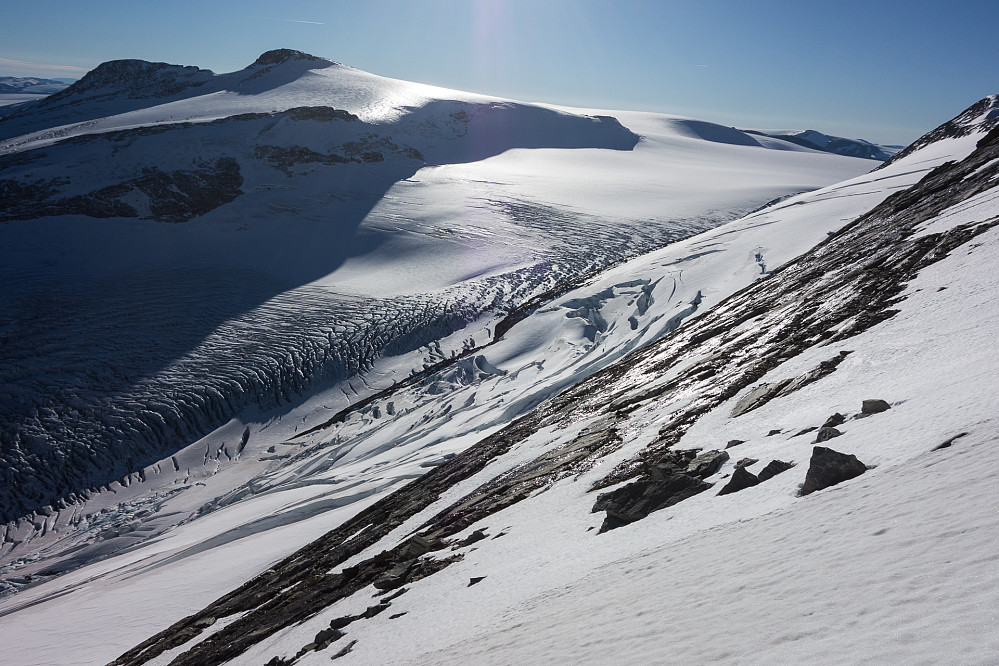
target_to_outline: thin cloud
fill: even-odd
[[[0,58],[0,67],[29,67],[34,69],[58,71],[66,72],[66,71],[86,73],[90,69],[75,66],[63,65],[56,65],[23,61],[5,58]]]
[[[303,24],[321,25],[325,25],[325,22],[319,22],[306,20],[302,20],[282,18],[265,17],[255,16],[244,16],[247,18],[272,21],[289,22]]]

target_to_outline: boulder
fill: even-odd
[[[699,454],[697,457],[690,461],[687,467],[687,473],[693,476],[703,479],[708,477],[715,473],[725,461],[727,461],[730,457],[726,451],[711,450]]]
[[[677,472],[664,481],[648,478],[644,478],[610,492],[599,495],[592,511],[606,511],[607,515],[599,531],[602,533],[642,519],[654,511],[673,505],[708,489],[711,485],[698,478],[683,472]]]
[[[852,454],[845,454],[825,447],[814,446],[807,473],[799,494],[803,496],[856,477],[866,472],[867,467]]]
[[[477,529],[464,539],[459,541],[458,542],[455,547],[464,547],[470,545],[487,538],[484,529]]]
[[[745,440],[733,439],[727,443],[727,444],[725,448],[728,449],[739,445],[745,442]]]
[[[794,467],[794,463],[785,462],[780,460],[773,460],[763,468],[757,476],[760,482],[766,481],[774,476]]]
[[[741,459],[736,463],[736,467],[739,468],[746,467],[756,463],[759,460],[757,459],[746,457]]]
[[[832,415],[824,422],[822,427],[834,427],[842,424],[846,421],[846,417],[842,414],[837,412]]]
[[[861,413],[866,415],[877,414],[889,410],[891,407],[889,403],[881,399],[869,399],[863,401]]]
[[[823,427],[818,430],[815,443],[821,443],[842,435],[841,431],[833,427]]]
[[[760,482],[757,476],[748,471],[745,466],[738,466],[732,476],[731,480],[721,490],[718,494],[719,496],[737,492],[742,490],[759,484]]]

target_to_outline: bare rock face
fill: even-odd
[[[811,493],[859,476],[867,471],[867,467],[852,454],[845,454],[825,447],[815,446],[813,452],[805,480],[799,495],[804,496]]]

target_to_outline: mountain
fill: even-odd
[[[861,139],[848,139],[829,135],[813,130],[743,130],[748,134],[768,137],[790,142],[805,147],[827,152],[859,158],[886,161],[904,148],[903,146],[892,146],[875,144]]]
[[[236,73],[217,75],[197,68],[131,61],[106,62],[65,91],[0,120],[0,170],[4,348],[0,397],[0,478],[0,519],[10,522],[47,507],[69,507],[94,494],[111,495],[235,418],[270,419],[307,394],[326,392],[320,413],[342,409],[449,357],[486,344],[499,320],[537,296],[558,293],[585,275],[731,219],[773,199],[864,172],[866,162],[800,151],[768,150],[737,131],[689,119],[651,114],[590,113],[503,100],[388,79],[294,51],[273,51]],[[239,445],[231,443],[198,462],[237,459]]]
[[[15,93],[52,94],[65,89],[74,81],[71,79],[49,79],[30,77],[22,77],[0,76],[0,95],[4,94]]]
[[[18,195],[0,229],[9,294],[3,332],[4,444],[14,519],[2,528],[0,581],[12,595],[0,602],[0,635],[11,663],[326,663],[463,663],[648,661],[770,663],[821,655],[823,661],[988,661],[999,643],[988,612],[998,601],[989,547],[999,526],[991,507],[994,313],[998,142],[990,97],[922,145],[871,174],[869,161],[820,153],[695,120],[653,114],[559,109],[418,86],[282,53],[264,55],[256,93],[174,91],[168,98],[107,94],[58,111],[89,120],[11,137],[4,145],[4,187]],[[243,181],[206,211],[167,220],[155,211],[228,187],[201,174],[220,160],[234,161]],[[67,208],[76,196],[118,208],[105,217]],[[347,146],[367,138],[384,159],[368,160]],[[128,109],[116,115],[92,116],[116,103]],[[182,172],[204,180],[185,191]],[[40,180],[49,193],[23,193]]]

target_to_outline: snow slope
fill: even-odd
[[[738,624],[737,643],[712,640],[721,621],[741,612],[736,589],[748,572],[766,571],[775,556],[799,584],[784,595],[794,612],[805,607],[809,595],[829,588],[831,575],[802,571],[802,558],[820,552],[812,544],[747,548],[745,539],[766,540],[784,524],[794,536],[817,519],[830,525],[815,542],[830,567],[857,561],[857,541],[836,539],[842,511],[858,511],[886,496],[876,479],[888,477],[894,490],[926,475],[914,457],[974,424],[976,429],[934,460],[946,461],[983,450],[993,395],[968,389],[993,370],[984,341],[992,334],[989,271],[991,232],[984,234],[972,257],[959,252],[935,264],[910,285],[899,315],[847,341],[801,353],[770,372],[793,377],[844,348],[852,352],[823,383],[734,419],[729,417],[736,395],[686,429],[677,448],[714,447],[731,439],[744,439],[738,455],[793,460],[797,469],[732,497],[716,500],[710,491],[630,526],[597,536],[589,486],[658,438],[669,416],[697,397],[695,391],[646,400],[616,429],[620,436],[595,466],[536,487],[539,492],[462,529],[458,537],[483,527],[493,538],[461,549],[464,559],[413,585],[385,614],[349,625],[348,639],[301,659],[323,661],[349,641],[358,640],[347,659],[358,663],[535,660],[553,657],[600,662],[614,653],[635,661],[733,659],[750,649],[749,659],[793,657],[801,645],[813,651],[853,614],[845,592],[827,597],[820,628],[805,615],[771,646],[758,640],[760,625]],[[697,320],[726,297],[766,277],[775,269],[948,160],[962,158],[973,150],[981,132],[933,143],[879,171],[790,199],[602,273],[578,288],[539,300],[493,344],[471,335],[477,351],[450,363],[448,350],[460,348],[470,328],[415,355],[379,359],[365,381],[388,381],[421,356],[445,366],[364,404],[338,421],[330,393],[315,395],[294,408],[231,423],[146,472],[146,481],[114,490],[130,500],[117,505],[98,495],[108,511],[70,526],[64,514],[42,522],[57,536],[49,552],[34,553],[8,570],[27,573],[64,560],[74,537],[83,545],[102,520],[107,530],[104,542],[82,547],[81,568],[21,592],[0,604],[3,642],[17,645],[10,658],[42,663],[102,663],[220,595],[434,466],[449,470],[460,452],[553,396],[656,340],[679,325]],[[602,390],[533,434],[334,568],[339,570],[400,542],[438,512],[501,474],[573,441],[607,417],[594,408],[666,380],[677,367],[658,378],[623,381],[605,397]],[[852,414],[867,397],[885,397],[894,403],[890,412],[844,425],[843,446],[879,468],[846,486],[803,500],[795,498],[812,440],[787,436],[837,410]],[[361,612],[375,601],[370,587],[266,638],[236,659],[236,663],[263,663],[275,655],[292,656],[334,618]],[[695,169],[702,150],[735,151],[734,145],[681,134],[698,130],[684,120],[620,113],[620,122],[646,137],[633,152],[673,151],[692,140],[688,161]],[[956,543],[973,547],[994,535],[995,521],[977,511],[986,490],[979,476],[975,492],[957,493],[965,468],[954,466],[932,482],[961,505],[966,521]],[[906,505],[913,495],[898,489],[891,513],[901,534],[883,533],[901,557],[922,547],[916,535],[950,534],[943,518],[915,526]],[[993,193],[986,192],[925,219],[926,232],[940,233],[959,223],[988,221],[996,215]],[[551,169],[536,168],[517,185],[545,187],[560,208],[570,204]],[[496,182],[506,184],[532,165],[512,151],[492,159]],[[216,454],[209,486],[197,486],[196,460],[241,446],[237,465]],[[697,602],[668,616],[689,629],[679,641],[659,616],[663,598]],[[913,599],[900,593],[871,610],[879,627]],[[443,179],[464,188],[477,165],[454,165]],[[872,573],[885,587],[903,573],[899,558]],[[971,609],[940,631],[981,625],[983,616]],[[843,659],[868,651],[873,630],[856,635]],[[88,548],[120,549],[131,538],[133,547],[88,565]],[[415,188],[386,210],[386,221],[406,203],[428,205]],[[578,186],[579,196],[607,214],[614,203]],[[995,646],[988,635],[965,656],[983,662]],[[957,611],[971,589],[965,584],[943,598]],[[903,615],[905,631],[926,630],[919,612]],[[972,558],[953,565],[970,576],[987,565]],[[915,558],[928,573],[944,558],[931,552]],[[938,388],[951,402],[924,418]],[[771,590],[771,577],[746,582],[748,591]],[[599,619],[619,630],[611,638],[594,634]],[[725,545],[748,551],[743,559],[718,556]],[[938,592],[929,584],[912,587],[918,601]],[[164,532],[172,511],[191,519]],[[223,630],[243,613],[213,623],[210,633]],[[991,603],[988,585],[980,587],[974,603]],[[352,285],[361,294],[366,287],[360,266]],[[867,533],[873,517],[843,532]],[[904,639],[878,649],[904,650]],[[111,621],[116,635],[95,630]],[[938,657],[954,644],[941,641]],[[939,387],[949,368],[954,380]],[[539,218],[520,214],[524,226]],[[732,471],[728,462],[714,479]]]

